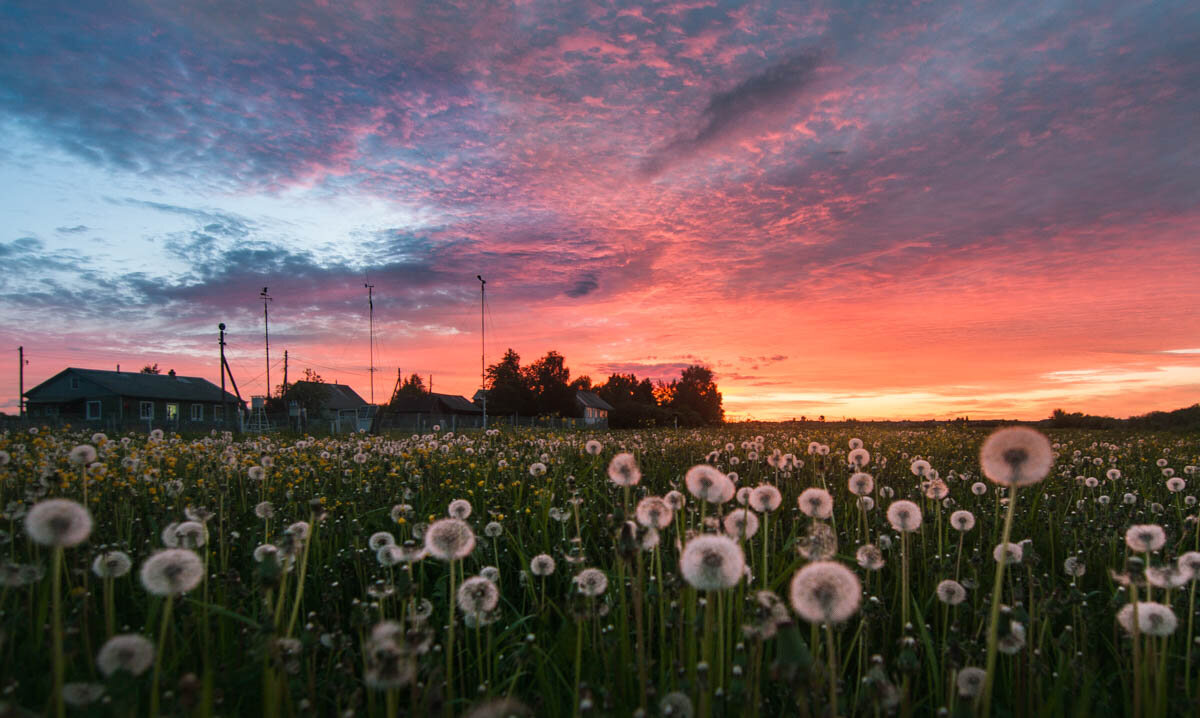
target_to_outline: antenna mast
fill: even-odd
[[[270,363],[269,356],[269,320],[268,305],[273,299],[268,293],[268,287],[264,287],[259,294],[263,301],[264,311],[264,333],[266,364],[266,397],[269,398],[271,394],[271,390],[269,376]]]
[[[370,367],[369,371],[371,404],[374,405],[374,376],[375,370],[373,360],[374,337],[373,318],[373,289],[374,285],[370,284],[368,280],[363,286],[368,289],[369,317],[369,355]]]
[[[486,405],[487,401],[486,387],[485,354],[486,347],[485,340],[485,324],[484,320],[485,308],[485,290],[486,282],[481,275],[476,275],[481,287],[481,389],[483,426],[486,430],[487,424],[487,409]]]

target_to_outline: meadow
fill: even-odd
[[[956,426],[920,430],[732,425],[713,429],[581,433],[520,430],[392,436],[99,435],[67,428],[11,431],[0,436],[0,715],[508,716],[989,716],[1196,715],[1199,703],[1194,620],[1200,549],[1195,492],[1200,436],[1167,433],[990,431]]]

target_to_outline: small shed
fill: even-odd
[[[575,400],[582,412],[583,423],[588,426],[607,427],[609,413],[614,408],[594,392],[578,390],[575,396]]]

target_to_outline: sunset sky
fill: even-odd
[[[17,346],[27,350],[26,390],[68,366],[136,371],[146,362],[219,381],[216,323],[228,324],[229,357],[243,396],[265,391],[261,288],[271,290],[272,384],[281,381],[284,348],[293,379],[307,367],[369,395],[366,280],[375,285],[377,400],[387,400],[398,369],[433,376],[435,390],[470,395],[480,385],[479,273],[488,280],[487,362],[513,347],[526,362],[558,349],[573,372],[601,381],[612,371],[669,379],[691,362],[713,367],[729,418],[1045,417],[1054,408],[1124,416],[1200,401],[1200,4],[1193,2],[813,2],[514,3],[309,0],[102,3],[19,0],[0,5],[0,341],[0,411],[17,410]]]

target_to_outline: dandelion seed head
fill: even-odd
[[[866,544],[857,548],[856,555],[856,560],[859,566],[869,570],[876,571],[881,569],[885,564],[882,552],[878,547],[873,544]]]
[[[852,571],[839,563],[828,561],[820,561],[805,565],[794,575],[790,584],[789,596],[792,607],[801,618],[810,623],[841,623],[856,614],[860,606],[862,589],[859,579]]]
[[[143,587],[152,594],[162,596],[174,596],[190,591],[200,584],[204,574],[203,562],[195,552],[185,548],[168,548],[156,552],[143,562],[139,574]]]
[[[756,514],[748,509],[743,508],[732,511],[724,517],[724,526],[725,534],[736,540],[742,540],[754,537],[759,529],[759,520]]]
[[[1045,478],[1053,465],[1054,454],[1049,441],[1043,434],[1027,427],[1015,426],[1000,429],[989,436],[984,442],[980,451],[980,463],[984,475],[996,484],[1007,486],[1024,486],[1039,482]]]
[[[120,634],[112,637],[105,642],[98,653],[96,660],[97,667],[105,677],[111,676],[119,671],[124,671],[133,676],[142,675],[153,663],[155,651],[153,643],[141,635],[133,634]]]
[[[534,576],[545,577],[553,574],[556,566],[555,560],[550,556],[543,553],[533,557],[530,562],[530,571]]]
[[[765,513],[772,512],[778,509],[782,502],[782,494],[775,486],[767,484],[762,484],[752,489],[747,503],[751,508],[760,513]]]
[[[584,595],[590,597],[596,597],[601,595],[606,591],[608,583],[607,577],[601,570],[594,568],[588,568],[583,570],[578,574],[573,579],[579,592]]]
[[[89,464],[96,461],[97,457],[96,449],[92,446],[87,444],[81,444],[73,448],[68,455],[68,459],[71,464],[77,466],[81,466]]]
[[[856,472],[848,479],[848,488],[851,493],[858,496],[865,496],[871,494],[874,489],[874,481],[872,475],[864,472]]]
[[[993,550],[993,557],[995,561],[1005,561],[1006,565],[1010,565],[1020,563],[1023,559],[1023,547],[1021,543],[1010,543],[998,543]]]
[[[950,515],[950,523],[953,528],[964,533],[971,530],[975,525],[976,520],[974,514],[967,510],[957,510]]]
[[[472,511],[472,507],[470,503],[464,499],[456,499],[451,502],[448,507],[448,515],[453,518],[463,520],[467,519],[470,515]]]
[[[500,596],[499,590],[494,582],[482,576],[475,576],[465,580],[457,591],[457,604],[464,614],[473,615],[477,617],[490,612],[495,609],[498,604]]]
[[[607,471],[610,480],[614,485],[626,487],[638,484],[641,478],[641,472],[632,453],[623,452],[615,455],[610,461]]]
[[[957,605],[963,602],[967,596],[965,588],[958,582],[950,578],[939,583],[936,589],[937,598],[944,603],[950,605]]]
[[[638,523],[644,527],[659,528],[664,528],[670,525],[674,517],[674,512],[664,499],[657,497],[651,496],[642,499],[637,505],[635,515]]]
[[[42,545],[58,547],[73,547],[87,540],[92,530],[93,524],[91,513],[83,505],[68,499],[45,499],[33,505],[25,515],[24,527],[27,534],[34,542]]]
[[[1178,626],[1177,616],[1170,607],[1156,602],[1145,601],[1136,603],[1137,623],[1138,631],[1142,634],[1159,637],[1168,636],[1174,633]],[[1133,635],[1134,619],[1134,603],[1128,603],[1117,612],[1117,620],[1120,626],[1129,634]]]
[[[100,578],[117,578],[127,575],[132,567],[132,560],[125,552],[115,550],[104,552],[96,556],[91,567],[94,574]]]
[[[979,696],[982,691],[987,675],[984,669],[976,667],[964,667],[958,673],[956,680],[956,685],[959,696],[966,698],[975,698]]]
[[[904,500],[898,500],[890,504],[887,510],[887,519],[894,530],[902,532],[912,532],[917,530],[922,522],[922,516],[919,506],[912,501]]]
[[[598,441],[592,438],[585,443],[585,450],[587,454],[594,456],[599,455],[603,449],[603,445]]]
[[[372,534],[368,540],[368,547],[371,551],[378,552],[381,548],[395,544],[395,538],[390,532],[380,531]]]
[[[736,585],[742,578],[745,565],[745,557],[739,545],[731,538],[721,535],[703,535],[690,539],[685,546],[679,560],[681,573],[688,584],[701,591],[722,590]]]
[[[1146,524],[1142,525],[1134,525],[1128,528],[1125,535],[1125,541],[1130,550],[1139,553],[1158,551],[1166,544],[1166,534],[1162,527],[1156,524]]]
[[[827,519],[832,516],[833,508],[833,499],[827,490],[811,487],[802,492],[798,498],[798,506],[805,515],[819,519]]]
[[[724,503],[732,499],[735,492],[735,487],[726,474],[709,465],[701,464],[690,468],[685,476],[685,483],[690,493],[698,499],[717,504]]]
[[[439,560],[450,561],[466,557],[473,551],[476,542],[474,533],[467,523],[459,519],[448,518],[439,520],[430,525],[424,535],[425,548],[428,554]]]

